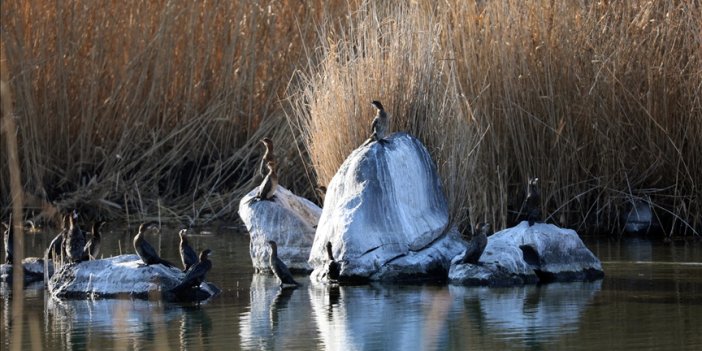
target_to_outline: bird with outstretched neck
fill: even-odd
[[[100,230],[101,226],[107,222],[105,221],[97,221],[93,223],[91,232],[92,236],[91,237],[86,244],[84,248],[84,259],[89,260],[96,260],[100,252],[101,244],[101,237]]]
[[[278,256],[277,249],[277,245],[275,241],[271,240],[267,242],[271,248],[271,252],[269,260],[270,267],[273,272],[279,280],[281,287],[288,286],[300,286],[300,284],[294,280],[287,266]]]
[[[539,178],[530,178],[528,184],[528,188],[526,200],[526,205],[527,219],[530,227],[537,222],[541,222],[540,198],[540,194],[537,187]]]
[[[184,272],[188,270],[191,266],[195,265],[198,261],[198,256],[193,248],[189,244],[187,236],[187,229],[182,229],[179,231],[180,243],[179,249],[181,258],[184,268]]]
[[[382,142],[386,135],[388,131],[389,127],[389,122],[387,114],[384,109],[382,104],[378,101],[374,100],[371,104],[377,110],[376,115],[372,122],[371,129],[372,133],[371,139],[375,141]]]
[[[332,281],[337,281],[340,275],[340,270],[341,268],[339,263],[334,259],[332,251],[332,243],[328,241],[326,244],[326,249],[327,255],[329,262],[327,265],[327,270],[326,274],[328,278]]]
[[[210,248],[201,252],[199,256],[199,262],[198,262],[190,267],[182,281],[170,291],[177,294],[181,293],[188,289],[198,287],[205,279],[207,274],[213,266],[209,258],[211,252]]]
[[[160,264],[164,265],[168,267],[176,267],[171,263],[163,259],[158,255],[153,247],[145,240],[144,236],[144,232],[154,227],[156,223],[152,222],[142,223],[139,228],[139,230],[133,240],[133,245],[136,252],[146,266],[156,264]]]
[[[476,227],[476,233],[468,244],[465,255],[462,260],[462,263],[478,264],[479,260],[487,245],[487,236],[491,234],[491,225],[488,223],[479,223]]]
[[[82,231],[77,224],[77,217],[74,211],[74,215],[69,215],[69,226],[64,240],[66,257],[69,262],[79,262],[84,260],[84,250],[86,243],[86,239]]]
[[[264,145],[266,149],[261,161],[259,169],[260,174],[264,177],[267,175],[267,166],[268,162],[275,161],[274,149],[272,140],[266,137],[259,141]]]

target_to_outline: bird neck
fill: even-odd
[[[329,260],[334,261],[333,253],[332,252],[332,248],[328,246],[326,252],[327,250],[327,255]]]

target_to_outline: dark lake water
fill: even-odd
[[[248,237],[232,228],[221,226],[199,231],[190,238],[197,251],[208,247],[213,249],[213,268],[207,278],[224,290],[221,295],[199,306],[140,300],[56,300],[45,293],[41,286],[28,288],[20,298],[24,299],[22,350],[42,349],[137,350],[167,349],[178,350],[463,350],[476,349],[553,350],[702,350],[702,244],[691,241],[673,244],[664,244],[638,239],[586,239],[587,246],[604,262],[605,280],[586,283],[556,284],[510,288],[487,288],[446,285],[398,285],[376,284],[357,286],[331,287],[314,284],[305,277],[296,277],[304,286],[298,289],[280,291],[274,277],[254,274],[248,254]],[[102,249],[104,255],[133,252],[131,239],[136,230],[107,228]],[[164,258],[179,263],[177,230],[164,229],[160,234],[149,234],[146,238],[155,246],[159,246]],[[0,286],[1,349],[9,349],[13,327],[10,322],[11,298],[8,285]],[[26,235],[29,256],[39,256],[57,230]]]

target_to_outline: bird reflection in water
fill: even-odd
[[[339,309],[340,297],[340,288],[338,284],[333,284],[328,286],[328,297],[329,301],[327,313],[328,321],[332,322],[334,318],[334,308]]]
[[[212,321],[206,311],[198,304],[196,305],[191,305],[181,306],[184,312],[181,317],[179,334],[181,349],[205,349],[210,343],[210,336],[212,329]]]
[[[287,307],[292,296],[296,289],[281,288],[273,300],[270,306],[269,311],[269,319],[271,330],[275,331],[278,325],[279,318],[279,314],[283,312]]]

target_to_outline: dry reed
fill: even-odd
[[[700,4],[683,1],[587,3],[540,1],[440,2],[367,2],[357,13],[333,26],[320,27],[320,57],[321,65],[301,74],[290,94],[294,112],[289,117],[304,136],[319,183],[326,184],[347,154],[367,137],[372,112],[368,102],[380,98],[392,114],[394,130],[408,130],[425,141],[438,165],[456,222],[463,225],[483,219],[497,224],[498,228],[510,225],[519,219],[528,177],[541,177],[542,203],[547,221],[584,230],[618,232],[622,227],[621,216],[637,201],[649,202],[666,232],[698,233],[702,225],[700,202],[702,135],[702,49]]]
[[[191,223],[216,218],[235,218],[237,200],[260,180],[254,172],[261,149],[256,140],[265,135],[277,140],[284,185],[301,194],[311,195],[315,184],[327,184],[346,155],[367,137],[373,99],[380,99],[391,114],[393,130],[408,130],[425,142],[439,168],[455,222],[464,229],[470,221],[487,220],[502,228],[518,220],[527,177],[540,176],[546,220],[575,228],[615,232],[621,227],[620,217],[637,201],[650,202],[666,231],[694,232],[702,227],[701,191],[702,79],[701,10],[698,2],[678,1],[569,2],[512,0],[483,2],[384,1],[316,2],[141,2],[137,4],[27,1],[2,3],[2,38],[14,94],[23,184],[29,210],[50,215],[76,207],[91,214],[140,220],[158,215]],[[7,212],[9,188],[6,167],[1,168],[2,210]],[[0,165],[9,162],[2,152]]]
[[[88,216],[122,217],[141,220],[162,213],[169,218],[190,222],[220,217],[235,218],[237,200],[255,185],[253,166],[262,149],[256,140],[269,135],[283,145],[292,143],[292,139],[280,112],[278,100],[303,53],[301,41],[314,33],[298,24],[313,22],[321,5],[306,6],[298,2],[188,2],[154,1],[131,3],[25,1],[2,3],[2,45],[7,53],[19,127],[20,155],[29,210],[57,219],[56,213],[76,208]],[[294,186],[301,178],[299,173],[287,169],[298,163],[299,153],[294,149],[280,148],[281,170],[284,183]],[[9,202],[7,177],[3,166],[2,197],[3,211]]]

